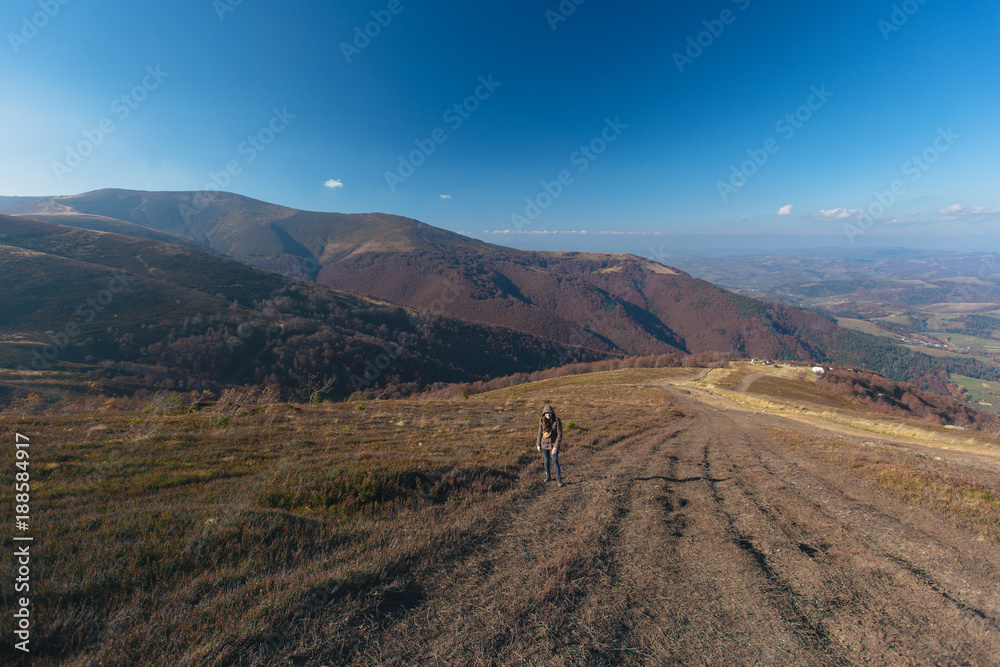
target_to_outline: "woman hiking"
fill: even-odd
[[[561,421],[556,415],[551,405],[546,405],[539,420],[539,425],[536,443],[536,447],[543,455],[543,460],[546,482],[551,481],[550,464],[554,469],[559,488],[563,486],[558,458],[558,454],[562,435],[562,426]]]

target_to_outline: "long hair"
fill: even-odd
[[[546,412],[542,416],[542,424],[543,434],[546,438],[550,436],[555,427],[555,417],[553,413]]]

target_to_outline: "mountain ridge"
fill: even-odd
[[[163,233],[179,235],[246,264],[339,290],[480,325],[498,326],[566,346],[615,355],[672,355],[676,358],[768,358],[840,363],[871,368],[894,380],[912,381],[923,387],[941,385],[943,373],[999,380],[998,371],[973,359],[933,359],[883,339],[841,328],[831,316],[766,302],[732,292],[652,260],[620,253],[536,252],[493,245],[401,216],[376,213],[348,214],[301,211],[229,193],[103,191],[20,202],[9,208],[22,216],[55,208],[76,216],[78,225],[92,224],[87,216],[116,214]]]
[[[361,390],[400,396],[435,382],[476,381],[516,372],[539,370],[575,360],[607,359],[606,353],[563,345],[509,328],[476,324],[354,295],[313,283],[296,280],[199,249],[155,240],[0,215],[0,277],[6,288],[0,292],[0,367],[14,370],[20,382],[0,382],[0,397],[50,371],[76,373],[76,387],[91,382],[109,393],[127,393],[142,388],[216,389],[235,383],[266,384],[306,399],[314,392],[341,399]]]
[[[246,263],[340,289],[412,307],[426,307],[440,299],[443,283],[451,282],[447,314],[471,321],[508,326],[566,344],[585,345],[609,352],[635,354],[715,352],[740,356],[816,356],[813,349],[794,335],[804,325],[828,332],[832,324],[818,316],[786,312],[776,306],[748,306],[733,296],[677,270],[634,255],[608,253],[540,252],[511,249],[473,239],[406,217],[379,213],[347,214],[299,211],[228,193],[143,192],[120,190],[101,190],[81,195],[35,200],[10,209],[21,216],[56,206],[82,214],[110,216],[195,241]]]

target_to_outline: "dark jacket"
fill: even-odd
[[[536,446],[541,449],[558,451],[561,443],[562,433],[562,426],[561,421],[556,415],[553,409],[550,405],[546,405],[539,420]],[[545,437],[544,432],[546,429],[546,415],[552,415],[548,424],[550,433],[549,437]]]

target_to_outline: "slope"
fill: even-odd
[[[16,217],[0,216],[0,278],[6,287],[0,294],[0,365],[19,370],[22,382],[48,370],[73,371],[111,391],[128,391],[139,387],[216,388],[235,381],[272,384],[286,391],[340,397],[359,390],[406,392],[433,382],[480,379],[555,365],[570,359],[599,359],[598,352],[570,348],[511,329],[478,325],[376,301],[298,281],[199,250],[155,240],[80,229]]]
[[[25,214],[55,209],[113,217],[191,239],[252,265],[315,280],[325,285],[415,307],[426,307],[441,300],[441,283],[450,284],[446,313],[463,319],[511,327],[567,344],[582,344],[609,352],[698,354],[717,353],[744,356],[816,357],[818,351],[798,334],[804,328],[827,334],[837,329],[830,319],[746,299],[649,260],[633,256],[604,253],[525,252],[481,242],[407,218],[381,214],[341,214],[298,211],[226,193],[158,193],[104,190],[81,195],[33,201],[10,210]]]
[[[981,431],[961,431],[964,444],[844,431],[832,420],[855,415],[815,383],[785,377],[783,395],[804,387],[831,415],[825,425],[803,425],[793,407],[739,406],[714,388],[708,369],[630,369],[544,381],[463,399],[388,401],[292,406],[243,395],[216,402],[117,401],[95,415],[91,398],[61,413],[4,411],[12,431],[44,435],[45,467],[34,520],[73,548],[48,550],[33,594],[46,608],[33,628],[36,654],[20,657],[9,642],[0,647],[5,664],[291,665],[515,664],[590,665],[995,665],[1000,646],[999,460],[993,439]],[[530,437],[545,403],[555,404],[564,418],[563,488],[544,483]],[[12,631],[14,599],[0,599],[3,631]]]

